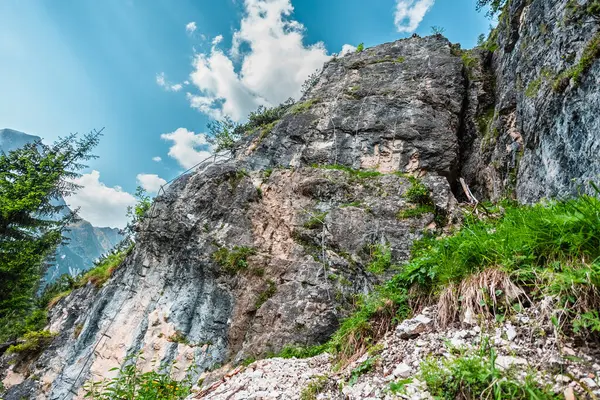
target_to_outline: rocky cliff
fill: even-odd
[[[127,355],[143,350],[150,370],[152,359],[178,362],[180,376],[192,365],[197,374],[211,368],[277,352],[287,345],[309,345],[325,342],[351,308],[354,295],[366,293],[408,258],[412,242],[429,230],[442,229],[455,221],[455,199],[465,199],[458,178],[463,177],[478,199],[513,196],[524,202],[576,193],[579,184],[597,175],[600,169],[597,159],[600,100],[597,89],[600,71],[597,21],[585,6],[564,0],[513,0],[486,48],[466,52],[439,35],[397,41],[328,61],[315,85],[278,123],[242,139],[229,160],[205,166],[176,180],[164,194],[156,199],[151,214],[141,226],[135,249],[102,289],[90,285],[71,294],[52,309],[50,329],[59,335],[35,362],[16,362],[3,373],[8,400],[22,397],[60,399],[81,396],[85,381],[111,376]]]

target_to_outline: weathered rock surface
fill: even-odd
[[[497,28],[497,50],[493,53],[477,52],[480,63],[471,70],[467,114],[462,135],[463,168],[461,173],[482,197],[497,199],[513,192],[520,202],[534,202],[542,198],[567,197],[582,191],[591,192],[590,180],[597,182],[600,175],[600,142],[598,134],[600,130],[600,64],[597,60],[600,53],[600,26],[597,16],[586,11],[592,1],[540,0],[533,1],[517,0],[511,1],[507,15],[503,16]],[[560,75],[579,65],[586,52],[591,63],[578,79],[568,77],[561,79]]]
[[[575,85],[574,80],[561,82],[559,91],[553,91],[548,72],[559,73],[575,63],[599,28],[591,16],[578,14],[576,24],[567,19],[567,0],[514,0],[498,29],[498,51],[476,50],[461,59],[461,51],[440,36],[405,39],[329,61],[315,86],[268,132],[259,132],[242,140],[230,160],[209,165],[174,182],[166,193],[156,199],[151,215],[140,228],[135,250],[102,289],[87,285],[59,303],[51,312],[51,330],[60,333],[48,349],[35,360],[0,359],[0,373],[8,391],[5,398],[67,399],[82,396],[85,381],[110,377],[128,355],[143,351],[147,360],[142,369],[151,369],[153,360],[164,362],[177,361],[179,378],[189,366],[196,366],[195,378],[206,369],[280,351],[285,345],[310,345],[326,341],[350,309],[352,296],[369,292],[373,286],[390,276],[394,271],[369,272],[374,246],[389,245],[394,264],[407,260],[412,242],[454,213],[455,194],[462,196],[457,180],[462,175],[478,197],[496,199],[514,190],[519,201],[531,201],[547,196],[574,194],[577,184],[600,174],[598,159],[599,97],[597,87],[600,63],[594,61]],[[403,337],[388,337],[395,364],[388,366],[402,378],[420,363],[420,340],[445,333],[429,333],[430,324],[421,322]],[[435,207],[411,215],[398,212],[417,208],[406,197],[415,176],[429,189]],[[344,393],[351,398],[384,397],[385,378],[378,377]],[[474,342],[473,334],[452,332],[451,343],[458,345]],[[297,374],[303,383],[322,367],[302,364],[309,371],[306,380],[294,369],[282,374]],[[283,386],[277,396],[250,394],[246,397],[284,398],[290,386]],[[332,164],[379,172],[364,175]],[[506,334],[518,342],[519,327]],[[424,391],[415,383],[414,399]]]

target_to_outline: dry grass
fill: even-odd
[[[438,305],[440,326],[444,327],[453,322],[461,315],[464,321],[474,321],[476,316],[488,317],[496,314],[499,309],[507,309],[516,301],[525,295],[525,291],[515,284],[507,273],[498,268],[490,268],[466,278],[459,284],[451,284],[446,287],[439,297]]]

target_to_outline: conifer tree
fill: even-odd
[[[35,297],[42,277],[58,245],[64,240],[62,234],[68,225],[76,221],[76,210],[69,210],[61,200],[79,188],[72,180],[79,176],[78,171],[86,166],[81,163],[96,157],[91,154],[92,149],[98,144],[102,131],[95,131],[81,137],[73,134],[61,139],[51,145],[45,145],[40,141],[26,145],[7,154],[0,153],[0,340],[21,334],[27,323],[26,316],[30,315],[34,308]]]

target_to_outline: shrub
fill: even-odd
[[[187,374],[186,378],[180,381],[172,379],[167,366],[158,371],[142,372],[136,367],[138,358],[144,359],[140,355],[128,357],[125,361],[123,366],[118,370],[118,374],[115,378],[94,382],[87,383],[84,387],[86,391],[84,397],[96,400],[167,400],[184,399],[190,394],[193,383],[191,380],[191,374]],[[177,368],[172,363],[171,368]]]
[[[384,245],[379,244],[370,246],[371,257],[371,261],[367,267],[367,271],[368,271],[374,274],[381,274],[389,270],[392,266],[392,257],[391,250],[389,245]]]
[[[28,332],[20,339],[18,344],[10,346],[6,351],[9,354],[17,353],[22,354],[37,354],[50,344],[56,335],[57,334],[46,330],[42,330],[40,331],[34,331]]]
[[[360,53],[360,52],[364,51],[365,48],[364,43],[360,43],[357,47],[356,49],[356,53]]]
[[[212,258],[216,262],[229,274],[234,274],[248,268],[248,263],[247,258],[252,255],[256,254],[256,250],[252,248],[246,247],[234,246],[232,250],[223,247],[214,252]]]
[[[430,204],[419,204],[412,207],[406,209],[400,210],[397,214],[397,218],[401,220],[404,219],[408,219],[418,217],[428,213],[435,213],[435,207]]]
[[[412,176],[408,176],[411,186],[408,190],[403,196],[410,202],[415,204],[426,205],[432,205],[432,201],[429,190],[419,179]]]

